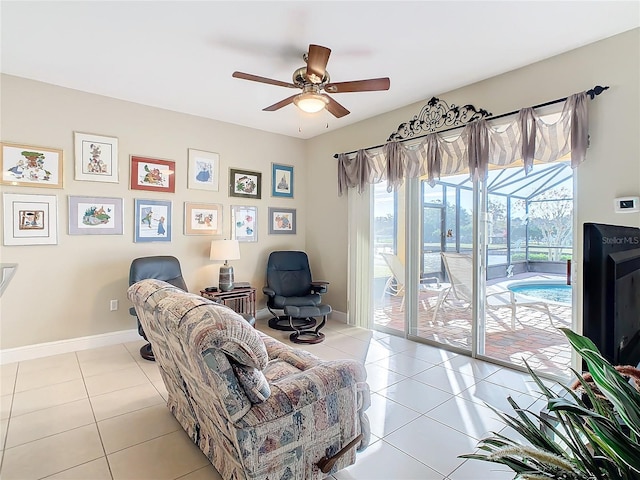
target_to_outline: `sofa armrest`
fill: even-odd
[[[366,378],[366,372],[361,364],[354,360],[337,360],[333,361],[325,361],[307,370],[282,378],[270,384],[272,393],[267,400],[262,403],[252,405],[251,409],[238,421],[238,425],[244,427],[256,426],[276,419],[289,414],[306,406],[325,399],[330,395],[344,388],[353,388],[356,395]]]

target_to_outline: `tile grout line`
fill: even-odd
[[[426,360],[410,355],[411,348],[405,348],[395,351],[391,345],[377,345],[389,352],[393,351],[393,354],[390,353],[388,358],[393,355],[400,354],[404,354],[414,360],[419,360],[430,365],[427,369],[408,376],[402,373],[390,369],[388,370],[404,377],[403,379],[410,378],[431,388],[443,391],[452,397],[435,405],[426,412],[422,413],[394,400],[390,399],[384,395],[380,394],[379,395],[408,409],[415,412],[419,416],[378,438],[388,445],[418,462],[439,475],[445,480],[466,462],[464,462],[456,467],[448,476],[442,474],[424,462],[419,460],[408,453],[385,440],[388,436],[421,417],[424,417],[437,422],[459,433],[466,435],[475,440],[476,438],[439,420],[428,416],[429,412],[445,403],[455,397],[464,398],[459,396],[461,392],[455,393],[444,390],[436,386],[422,382],[415,377],[436,366],[440,366],[443,368],[452,369],[451,366],[447,367],[444,365],[452,359],[444,359],[439,363],[435,364]],[[93,421],[98,432],[102,448],[103,456],[106,460],[110,475],[113,480],[113,474],[104,443],[98,424],[93,405],[92,398],[89,394],[86,381],[89,377],[85,377],[85,372],[80,365],[80,359],[78,352],[74,352],[75,356],[75,360],[78,365],[80,372],[80,377],[82,380],[85,393],[92,409]],[[133,359],[138,367],[142,372],[147,382],[152,384],[154,388],[160,395],[164,402],[164,398],[158,389],[153,383],[150,372],[148,373],[143,363],[137,361],[134,352],[126,347],[126,344],[121,344]],[[357,343],[366,342],[356,335],[349,335],[340,331],[335,332],[335,338],[342,340],[347,339]],[[13,418],[12,412],[15,406],[15,390],[17,383],[17,373],[14,380],[13,390],[12,394],[8,422]],[[180,430],[175,431],[163,434],[120,449],[116,451],[119,452],[143,443],[172,434]],[[493,383],[487,380],[492,375],[498,373],[496,371],[482,378],[474,378],[474,384],[486,379],[489,384]],[[62,472],[69,470],[96,460],[101,457],[90,460],[60,471]],[[178,478],[182,478],[206,467],[201,467],[183,474]],[[378,343],[380,339],[373,337],[370,340],[370,345]],[[328,345],[326,347],[341,353],[346,353],[339,349]],[[513,390],[515,393],[532,396],[526,392],[522,392],[518,390]],[[375,365],[378,361],[382,361],[385,359],[378,359],[367,364]],[[150,406],[145,406],[134,411],[138,411],[150,408]],[[127,414],[132,412],[126,412],[109,418],[115,418],[119,416]],[[47,478],[61,472],[47,474]],[[7,438],[4,438],[3,447],[6,446]],[[366,365],[366,357],[360,361]],[[467,401],[480,404],[472,400],[464,399]],[[80,426],[66,431],[73,430],[79,428],[83,428]],[[322,355],[323,352],[318,351],[317,355]],[[327,480],[331,480],[336,477],[328,477]],[[0,459],[0,470],[2,467],[2,462]],[[5,449],[3,448],[3,461],[4,457]],[[113,392],[107,392],[101,395],[107,394]],[[387,388],[392,385],[388,385],[384,388]],[[366,352],[371,352],[368,348]],[[307,350],[313,353],[313,350]],[[387,368],[382,365],[381,368]],[[117,389],[116,392],[123,389]],[[467,389],[472,388],[467,386]],[[18,363],[18,370],[20,366]],[[303,350],[307,349],[301,348]],[[8,432],[8,424],[7,429]]]
[[[107,455],[106,450],[100,429],[98,423],[95,412],[92,400],[88,390],[84,373],[80,364],[80,360],[78,357],[77,352],[75,352],[76,360],[81,373],[81,376],[87,397],[89,401],[90,406],[92,414],[94,419],[94,423],[100,442],[109,473],[112,480],[113,480],[113,474],[109,460]],[[78,465],[69,468],[74,468],[80,465]]]
[[[15,389],[17,382],[18,375],[20,364],[18,363],[12,389],[11,396],[11,405],[9,409],[9,413],[8,415],[6,429],[3,441],[2,448],[2,454],[0,457],[0,472],[1,474],[4,463],[4,459],[8,437],[9,429],[11,422],[13,405],[14,403]]]

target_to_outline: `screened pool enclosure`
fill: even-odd
[[[537,165],[527,175],[522,167],[489,170],[486,185],[486,264],[485,276],[487,308],[477,327],[482,332],[480,354],[501,362],[522,366],[524,357],[543,374],[563,377],[570,364],[570,351],[566,342],[554,327],[571,325],[571,287],[566,287],[567,263],[573,255],[573,172],[568,161]],[[395,256],[399,265],[406,264],[405,239],[407,229],[404,213],[406,208],[403,188],[388,193],[384,183],[373,185],[373,279],[374,327],[386,331],[403,332],[430,342],[470,351],[473,340],[473,312],[469,293],[466,303],[455,295],[455,282],[447,274],[442,253],[458,253],[472,256],[474,252],[473,223],[473,184],[467,173],[439,178],[432,187],[426,180],[420,180],[421,217],[413,235],[420,235],[419,275],[422,280],[418,289],[416,310],[407,312],[403,279],[399,283],[396,278],[405,275],[404,270],[399,274],[390,268],[389,255]],[[530,296],[539,294],[530,286],[509,290],[510,286],[525,280],[544,285],[555,296],[562,285],[563,302],[555,301],[553,296],[543,300]],[[491,296],[503,291],[516,293],[521,305],[516,310],[492,308]],[[437,290],[432,282],[441,282],[446,291]],[[525,308],[528,303],[533,305],[538,301],[543,308]]]
[[[487,216],[487,281],[527,272],[566,273],[566,262],[571,259],[572,249],[573,176],[570,165],[565,162],[538,166],[526,176],[522,168],[489,170],[487,184],[488,195]],[[443,178],[432,188],[425,182],[421,182],[423,205],[423,262],[421,273],[426,276],[444,274],[439,252],[450,251],[471,254],[473,245],[472,230],[472,184],[467,174]],[[396,245],[387,245],[393,250],[397,250]]]

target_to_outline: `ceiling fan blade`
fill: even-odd
[[[279,86],[291,88],[299,88],[295,84],[281,81],[259,76],[254,75],[242,72],[235,71],[232,75],[235,78],[243,79],[251,81]]]
[[[330,93],[339,93],[388,90],[390,87],[390,79],[386,77],[382,78],[332,83],[325,84],[324,90]]]
[[[328,103],[326,109],[333,115],[337,118],[340,118],[349,114],[350,111],[333,99],[326,94],[322,94],[322,96],[328,99]]]
[[[314,84],[320,84],[325,75],[326,68],[331,51],[329,48],[317,45],[311,44],[310,43],[307,60],[307,79]]]
[[[275,111],[279,109],[292,103],[293,103],[293,99],[297,96],[297,94],[292,96],[278,102],[270,106],[263,109],[263,111]]]

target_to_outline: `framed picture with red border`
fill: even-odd
[[[171,193],[175,193],[175,162],[173,161],[150,158],[131,155],[131,189]]]

